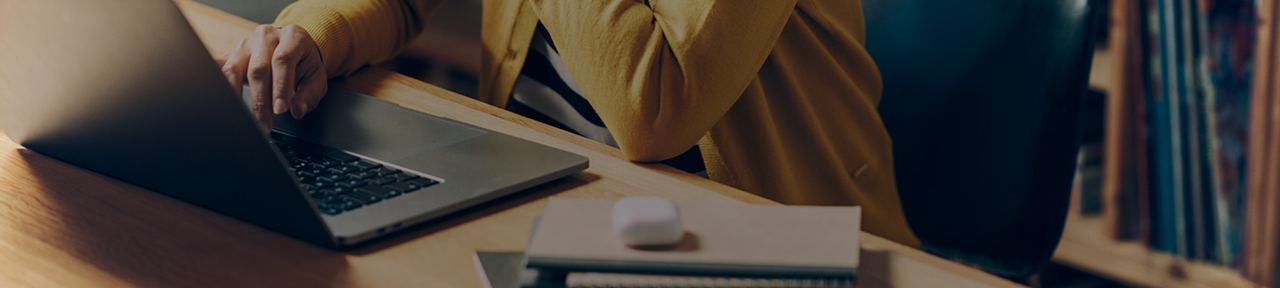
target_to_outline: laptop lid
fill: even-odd
[[[324,247],[339,246],[285,166],[285,162],[252,120],[250,112],[239,100],[239,89],[232,89],[208,53],[205,48],[173,2],[166,0],[114,0],[108,1],[46,0],[38,1],[0,1],[0,64],[0,128],[15,142],[30,150]]]

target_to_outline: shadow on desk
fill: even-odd
[[[858,275],[858,287],[894,287],[885,279],[891,279],[890,275],[892,274],[889,263],[891,254],[888,252],[863,249],[860,252]]]
[[[3,239],[26,253],[52,260],[69,256],[95,267],[76,267],[90,274],[106,273],[125,282],[142,286],[175,287],[199,283],[211,286],[230,286],[235,283],[260,283],[266,286],[318,286],[340,283],[348,264],[344,255],[298,241],[216,213],[97,174],[22,148],[14,151],[26,165],[29,179],[6,179],[15,189],[2,202],[11,208],[1,219],[6,229],[21,229]],[[227,271],[226,267],[239,267],[227,275],[211,275],[211,271]],[[304,277],[279,277],[292,274]],[[294,278],[286,283],[272,283]],[[296,279],[310,279],[299,284]]]

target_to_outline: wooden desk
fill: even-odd
[[[473,124],[587,156],[592,160],[590,170],[416,227],[351,251],[337,252],[321,248],[34,153],[0,136],[0,287],[54,286],[237,287],[256,286],[279,287],[481,287],[471,256],[474,250],[523,251],[532,215],[541,214],[548,196],[611,199],[632,195],[661,195],[679,202],[776,204],[771,201],[660,165],[642,165],[623,160],[619,151],[386,70],[368,69],[336,84],[342,87],[398,103],[411,108]],[[860,287],[1016,287],[1015,283],[864,233]],[[179,0],[179,4],[212,53],[219,54],[250,33],[255,24],[188,0]]]

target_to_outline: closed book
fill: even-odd
[[[757,287],[797,288],[854,287],[854,279],[846,278],[762,278],[740,277],[717,277],[695,276],[665,275],[631,274],[585,272],[568,273],[565,286],[569,288],[625,288],[633,287],[656,288],[734,288]]]
[[[1250,94],[1255,57],[1254,47],[1257,37],[1253,30],[1260,26],[1254,16],[1257,12],[1252,1],[1206,3],[1199,10],[1205,20],[1201,22],[1201,34],[1205,36],[1201,42],[1204,60],[1201,66],[1204,71],[1206,86],[1206,118],[1209,122],[1207,128],[1210,135],[1209,148],[1211,188],[1215,250],[1220,264],[1238,266],[1236,258],[1240,249],[1240,230],[1243,224],[1242,204],[1248,135]]]
[[[674,246],[652,249],[627,247],[614,235],[611,226],[611,209],[614,201],[579,199],[551,198],[526,252],[528,267],[547,270],[597,272],[717,276],[855,278],[859,259],[860,207],[776,206],[752,205],[677,204],[685,230],[683,238]]]
[[[1175,161],[1175,144],[1180,144],[1179,137],[1173,133],[1177,130],[1173,115],[1177,89],[1174,46],[1176,43],[1173,31],[1175,27],[1173,0],[1151,0],[1148,4],[1150,19],[1148,29],[1149,36],[1146,43],[1148,47],[1146,82],[1146,101],[1148,116],[1148,141],[1150,157],[1149,162],[1151,228],[1150,241],[1153,249],[1177,254],[1179,245],[1178,221],[1180,209],[1175,209],[1180,202],[1175,203],[1177,186],[1175,179],[1182,179],[1174,173],[1179,171],[1180,161]]]
[[[690,288],[748,288],[752,287],[787,288],[847,288],[855,286],[853,279],[845,278],[768,278],[746,277],[721,277],[607,273],[589,272],[571,272],[559,277],[539,277],[539,271],[523,266],[523,252],[493,252],[477,251],[472,255],[480,280],[485,288],[587,288],[600,287],[619,288],[634,287],[657,288],[673,287]]]

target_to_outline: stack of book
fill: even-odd
[[[552,198],[544,215],[535,220],[528,249],[524,252],[476,252],[474,256],[481,279],[490,288],[539,287],[853,287],[859,261],[860,207],[759,206],[745,205],[678,205],[685,229],[685,236],[675,245],[660,247],[628,247],[612,234],[610,216],[613,201]]]

